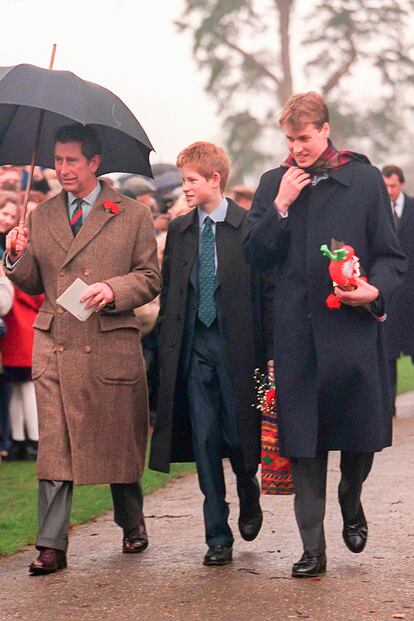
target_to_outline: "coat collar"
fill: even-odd
[[[241,224],[246,216],[246,212],[231,199],[226,197],[228,202],[227,214],[224,222],[237,229]],[[192,226],[197,226],[198,214],[197,209],[193,208],[191,211],[180,218],[179,227],[181,232]]]
[[[70,226],[69,221],[66,203],[67,199],[67,193],[63,190],[55,197],[50,200],[46,208],[46,221],[51,233],[55,239],[67,254],[62,267],[71,261],[75,255],[79,253],[100,231],[108,221],[117,215],[104,209],[103,204],[103,200],[109,200],[119,206],[119,214],[125,209],[122,205],[122,196],[116,192],[105,182],[102,182],[102,188],[90,213],[81,228],[76,237],[74,237]]]
[[[340,183],[345,186],[351,185],[353,174],[353,163],[352,160],[349,164],[344,166],[338,170],[334,171],[329,171],[330,176],[336,181]]]

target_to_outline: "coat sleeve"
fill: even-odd
[[[280,219],[274,207],[274,201],[279,188],[282,171],[278,169],[269,171],[262,176],[254,197],[252,207],[247,220],[248,230],[244,242],[244,250],[247,261],[252,267],[261,270],[272,269],[278,262],[283,261],[287,254],[289,243],[289,218]]]
[[[370,212],[368,218],[368,246],[370,250],[370,264],[368,278],[370,283],[379,289],[381,295],[382,311],[386,314],[390,298],[402,283],[407,269],[407,260],[401,249],[392,219],[388,196],[380,171],[372,166],[373,180],[371,194]]]
[[[173,247],[173,232],[174,224],[170,223],[168,230],[166,242],[164,251],[162,269],[162,287],[160,297],[160,309],[158,321],[158,327],[160,328],[164,317],[166,308],[170,276],[170,269]]]
[[[141,306],[155,298],[159,293],[161,282],[157,257],[157,251],[154,228],[149,208],[142,210],[142,219],[138,222],[131,262],[131,271],[125,275],[113,277],[105,281],[112,289],[114,293],[115,308],[113,312],[118,313],[128,311]]]
[[[40,295],[44,293],[44,288],[39,267],[30,234],[28,245],[20,258],[12,268],[8,268],[6,262],[7,253],[4,255],[3,262],[5,273],[15,285],[25,293],[31,295]],[[29,217],[28,229],[32,232],[32,213]]]

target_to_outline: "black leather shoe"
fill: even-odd
[[[344,541],[349,550],[354,553],[359,553],[363,551],[366,545],[368,533],[368,527],[362,506],[361,504],[357,518],[351,522],[344,521],[343,530],[342,532]]]
[[[146,530],[144,518],[141,518],[140,522],[136,528],[130,531],[124,536],[122,544],[122,549],[123,553],[140,553],[146,550],[148,546],[148,538]]]
[[[228,564],[232,561],[232,547],[221,545],[217,545],[209,548],[204,558],[203,564],[209,566],[220,566]]]
[[[240,511],[238,525],[240,533],[243,539],[247,541],[253,541],[260,532],[263,520],[263,514],[258,500],[250,505],[240,503]]]
[[[41,575],[53,573],[67,567],[66,553],[63,551],[50,548],[40,548],[40,553],[37,559],[32,562],[29,568],[29,572],[33,575]]]
[[[293,565],[292,570],[292,577],[301,578],[311,578],[318,577],[320,574],[325,573],[327,561],[325,552],[318,556],[312,556],[305,551],[300,560]]]

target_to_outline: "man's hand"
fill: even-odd
[[[114,295],[113,291],[110,286],[105,283],[95,283],[90,285],[86,291],[80,299],[80,302],[84,302],[88,300],[86,307],[88,309],[96,306],[96,312],[101,311],[105,305],[114,301]]]
[[[291,204],[296,200],[303,188],[310,184],[310,175],[302,169],[297,167],[290,167],[282,178],[278,194],[275,200],[275,209],[283,215],[287,212]]]
[[[6,250],[8,254],[8,258],[13,265],[19,258],[20,258],[27,246],[29,239],[29,229],[25,227],[16,227],[7,234],[6,240]],[[12,240],[15,240],[15,252],[12,253],[11,248],[12,244]]]
[[[335,295],[340,299],[342,303],[352,306],[362,306],[370,303],[376,300],[379,295],[379,289],[360,278],[356,278],[357,286],[353,291],[345,291],[335,286]]]

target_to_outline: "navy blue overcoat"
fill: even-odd
[[[394,292],[402,281],[406,266],[393,225],[388,196],[379,171],[371,165],[354,160],[316,185],[306,187],[290,207],[288,219],[280,220],[273,205],[285,168],[270,170],[261,179],[248,220],[249,228],[245,241],[245,253],[250,264],[263,270],[278,265],[278,272],[273,311],[274,333],[274,351],[281,451],[287,457],[313,457],[318,451],[337,450],[360,452],[378,451],[392,443],[391,403],[383,324],[365,309],[344,306],[338,310],[328,310],[324,300],[333,291],[328,272],[328,261],[320,252],[320,244],[330,244],[332,238],[353,246],[370,282],[380,290],[382,304],[385,311]]]

